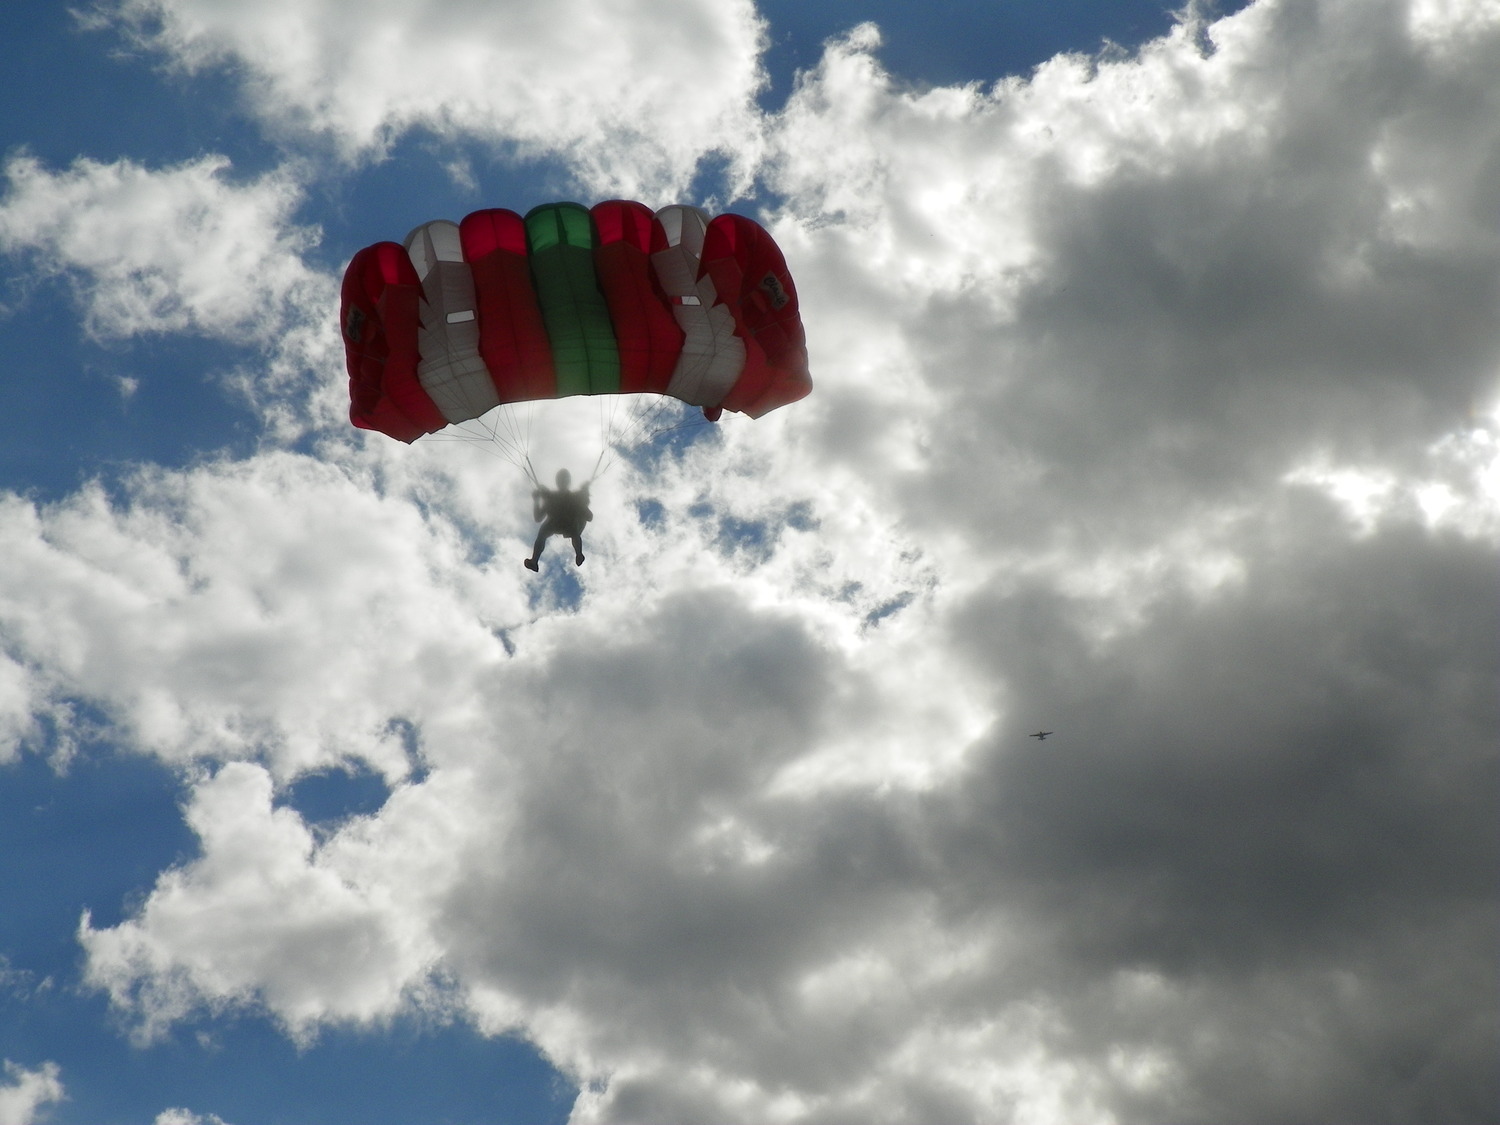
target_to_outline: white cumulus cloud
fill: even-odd
[[[64,1100],[65,1093],[56,1064],[49,1062],[30,1070],[7,1059],[4,1063],[5,1084],[0,1085],[0,1125],[33,1125],[43,1119],[41,1111],[48,1106]]]
[[[200,1115],[184,1108],[174,1107],[158,1114],[154,1121],[154,1125],[229,1125],[215,1114]]]
[[[244,75],[249,103],[273,128],[328,136],[346,155],[379,150],[404,131],[415,128],[518,146],[523,153],[565,156],[574,172],[597,190],[634,194],[681,190],[704,155],[719,151],[741,162],[755,151],[756,117],[752,101],[763,80],[757,60],[762,27],[749,0],[702,0],[668,5],[647,0],[555,0],[549,4],[378,0],[353,6],[340,0],[284,0],[247,6],[219,0],[111,0],[94,8],[94,24],[118,24],[184,68],[228,65]]]
[[[0,201],[0,249],[29,255],[36,273],[67,276],[76,282],[91,332],[113,338],[182,331],[237,340],[270,340],[286,329],[295,305],[305,300],[315,281],[301,258],[316,234],[288,225],[301,193],[285,173],[270,173],[246,184],[233,183],[227,158],[210,156],[165,169],[151,169],[125,159],[106,164],[82,157],[66,170],[52,171],[31,155],[13,156],[4,170],[9,186]]]

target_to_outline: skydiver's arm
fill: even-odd
[[[543,519],[549,504],[549,498],[546,490],[538,488],[533,490],[533,515],[534,521],[539,522]]]

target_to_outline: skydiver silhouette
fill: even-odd
[[[589,483],[585,483],[576,490],[570,490],[571,475],[567,469],[560,469],[556,476],[556,491],[539,487],[533,490],[533,519],[542,523],[535,541],[532,556],[522,562],[524,566],[533,571],[539,571],[539,559],[544,550],[546,540],[553,535],[562,535],[569,539],[574,549],[576,566],[584,562],[581,538],[585,524],[594,518],[589,507]]]

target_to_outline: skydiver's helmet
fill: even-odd
[[[571,480],[571,475],[567,469],[560,469],[556,476],[556,484],[560,490],[567,490]]]

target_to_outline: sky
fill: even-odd
[[[1500,1115],[1500,776],[1500,8],[1489,0],[1256,0],[1244,2],[777,0],[263,0],[106,0],[77,7],[15,0],[0,19],[0,1125],[1009,1122],[1013,1125],[1471,1125]],[[735,415],[618,448],[595,483],[584,567],[553,546],[532,576],[530,484],[489,441],[399,441],[351,428],[337,308],[341,271],[358,248],[476,208],[623,197],[751,214],[776,236],[798,286],[815,390],[758,421]],[[519,411],[541,471],[586,465],[622,432],[587,399]]]

